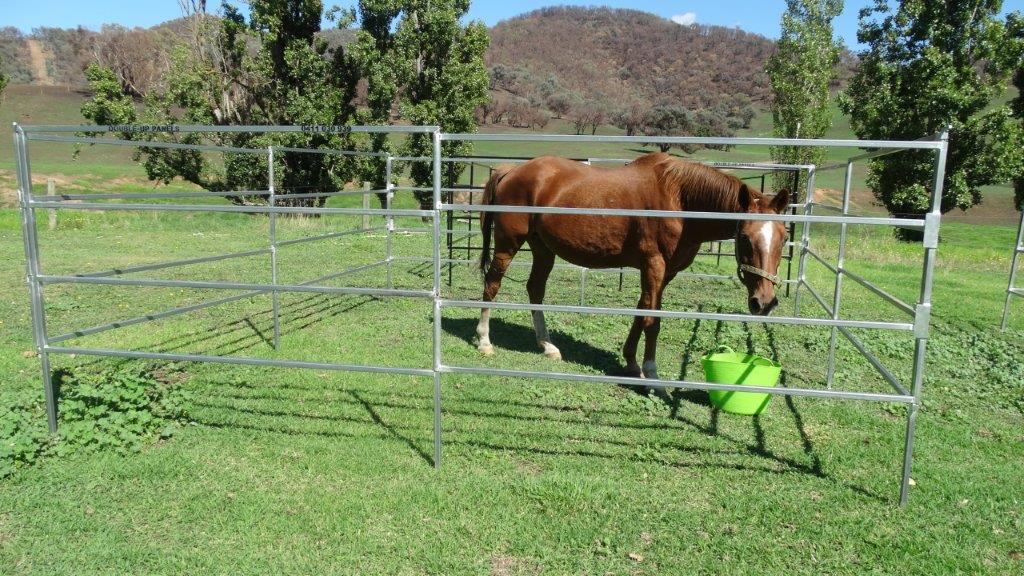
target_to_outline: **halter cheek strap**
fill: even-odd
[[[742,280],[741,272],[745,272],[759,276],[770,281],[776,286],[780,286],[782,282],[779,276],[771,274],[765,270],[751,265],[740,263],[742,264],[738,264],[737,275]]]

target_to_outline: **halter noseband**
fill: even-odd
[[[760,268],[751,265],[739,263],[737,270],[737,275],[742,282],[742,277],[741,272],[747,272],[761,277],[770,281],[776,286],[780,286],[782,282],[778,275],[774,275]]]

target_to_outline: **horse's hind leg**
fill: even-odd
[[[495,231],[495,248],[492,259],[484,277],[484,287],[482,300],[486,302],[494,300],[500,288],[502,280],[514,256],[525,240],[525,237],[510,237]],[[476,330],[478,338],[478,350],[485,355],[491,355],[494,351],[489,335],[490,308],[481,308],[481,316]]]
[[[531,304],[542,304],[544,299],[547,281],[555,261],[555,254],[541,241],[531,241],[530,245],[533,255],[533,263],[527,285],[528,294]],[[550,358],[560,360],[562,357],[559,349],[552,344],[547,328],[543,311],[536,310],[532,312],[533,321],[538,344],[542,350],[544,355]]]

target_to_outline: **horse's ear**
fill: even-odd
[[[748,185],[744,183],[741,186],[738,193],[738,201],[742,212],[747,212],[751,211],[751,205],[755,199],[754,192],[750,189]]]
[[[783,189],[776,194],[771,203],[771,209],[773,212],[781,214],[788,208],[790,195],[790,191],[787,189]]]

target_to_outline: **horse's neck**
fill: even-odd
[[[737,221],[733,220],[694,220],[686,227],[691,234],[697,234],[700,238],[694,238],[695,241],[702,242],[732,239],[736,236]],[[718,195],[709,196],[699,195],[691,195],[691,197],[684,196],[682,200],[683,210],[690,211],[738,213],[743,211],[735,197]]]

